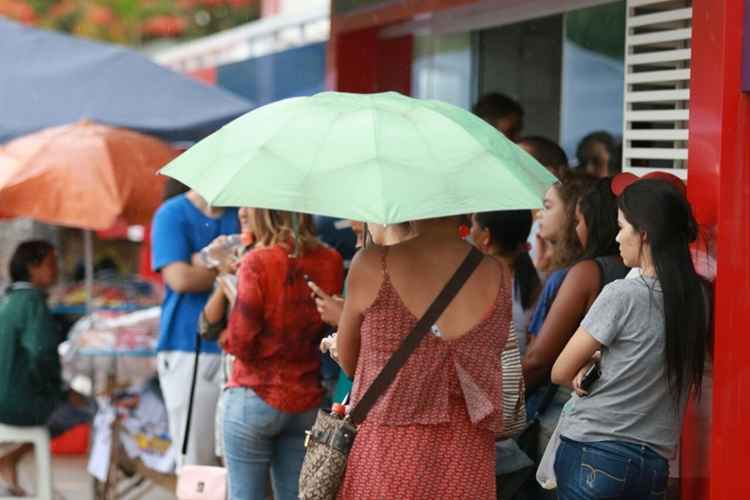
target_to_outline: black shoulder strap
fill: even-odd
[[[473,247],[457,270],[415,326],[409,335],[405,338],[367,390],[362,398],[351,412],[349,417],[354,425],[361,423],[382,394],[387,390],[404,364],[426,334],[437,320],[466,282],[483,258],[483,254]]]
[[[199,357],[201,349],[202,338],[199,332],[196,335],[194,364],[188,406],[188,411],[186,419],[185,428],[182,446],[182,454],[184,457],[187,453],[188,441],[190,432],[193,409],[199,361]]]

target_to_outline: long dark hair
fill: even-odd
[[[481,227],[489,231],[491,239],[490,243],[503,254],[513,257],[514,280],[519,294],[521,304],[524,310],[529,309],[534,303],[541,288],[541,282],[526,247],[527,239],[533,223],[533,218],[530,210],[511,210],[507,211],[485,212],[475,214],[475,221]]]
[[[618,204],[628,222],[638,231],[645,233],[650,243],[651,256],[663,294],[665,327],[667,376],[670,390],[677,404],[687,392],[699,393],[704,371],[704,362],[710,347],[710,307],[707,307],[708,293],[702,278],[695,271],[688,245],[697,239],[698,227],[689,204],[682,194],[666,182],[654,180],[640,180],[629,186],[618,200]]]
[[[579,202],[579,208],[588,229],[588,237],[581,259],[591,259],[604,256],[619,255],[619,250],[616,238],[619,229],[617,221],[618,207],[617,200],[611,189],[611,178],[597,179],[594,184],[581,198]]]

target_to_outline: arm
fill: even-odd
[[[527,389],[531,391],[544,384],[547,376],[559,354],[578,327],[581,320],[598,293],[601,280],[598,267],[594,261],[584,261],[574,266],[567,274],[555,298],[536,340],[530,345],[522,362],[522,366]]]
[[[383,278],[380,261],[383,249],[376,247],[370,247],[357,253],[352,261],[348,275],[347,296],[338,326],[337,343],[337,348],[340,364],[345,373],[351,378],[354,376],[357,366],[361,340],[360,331],[364,312],[374,301]]]
[[[210,296],[204,308],[203,313],[205,320],[210,324],[216,324],[222,322],[226,317],[228,302],[226,298],[222,286],[216,286],[213,292]]]
[[[178,293],[199,292],[210,291],[216,276],[215,272],[204,267],[199,267],[193,262],[194,252],[188,237],[188,222],[179,207],[170,200],[159,209],[154,217],[152,228],[152,268],[161,272],[165,282],[171,289]]]
[[[227,324],[227,308],[228,302],[221,286],[216,286],[199,317],[198,328],[200,335],[205,339],[211,341],[219,339]]]
[[[582,368],[586,367],[592,359],[594,353],[602,347],[602,344],[595,339],[583,328],[579,328],[565,347],[552,368],[551,377],[553,383],[569,387],[574,388],[573,380]]]
[[[601,358],[601,354],[595,352],[604,347],[610,347],[623,329],[633,311],[630,296],[627,289],[628,285],[628,279],[608,285],[598,296],[583,320],[573,337],[555,363],[551,374],[553,382],[570,386],[580,395],[586,394],[580,387],[582,371],[593,361]]]
[[[178,293],[203,292],[210,290],[216,277],[216,273],[214,270],[189,264],[185,262],[180,261],[169,264],[160,269],[165,282],[171,289]]]
[[[35,382],[41,386],[62,393],[61,367],[58,352],[58,336],[55,332],[57,328],[41,295],[30,298],[27,309],[25,329],[21,337],[21,347],[26,353],[29,362],[31,375]]]

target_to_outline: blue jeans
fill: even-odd
[[[268,405],[253,390],[246,388],[229,388],[224,391],[224,453],[229,476],[229,497],[233,500],[264,500],[266,496],[266,485],[270,469],[274,500],[297,500],[299,475],[305,452],[304,443],[306,430],[310,429],[315,419],[317,408],[298,414],[285,413]]]
[[[562,437],[557,453],[554,467],[558,485],[557,494],[559,500],[617,499],[626,500],[665,500],[669,469],[668,461],[646,446],[616,441],[607,441],[587,443],[578,442]]]

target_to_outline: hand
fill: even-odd
[[[572,382],[573,388],[578,396],[581,397],[588,395],[588,391],[584,390],[581,386],[581,382],[586,371],[595,363],[601,360],[601,351],[596,351],[589,362],[584,365],[578,372],[574,378]]]
[[[320,346],[320,350],[324,353],[328,352],[331,357],[334,361],[338,362],[337,345],[337,332],[335,332],[331,335],[326,337],[321,341]]]
[[[220,334],[218,340],[218,344],[221,348],[222,350],[226,350],[227,343],[228,337],[228,328],[225,328]]]
[[[192,254],[191,259],[191,265],[195,267],[207,268],[207,266],[200,253],[201,252],[197,252]]]
[[[221,274],[236,274],[242,260],[233,255],[231,255],[226,258],[220,261],[217,268]]]
[[[344,299],[336,295],[330,296],[321,289],[312,281],[307,281],[308,286],[313,292],[310,296],[315,300],[317,309],[320,314],[321,318],[324,322],[333,326],[337,326],[343,310]]]

